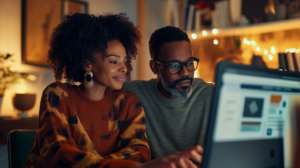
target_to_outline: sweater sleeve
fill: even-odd
[[[131,160],[139,162],[145,162],[151,160],[151,156],[150,149],[146,132],[146,128],[145,124],[146,120],[144,111],[140,101],[135,94],[131,93],[132,98],[129,103],[127,110],[127,118],[123,121],[119,121],[120,133],[117,148],[118,152],[109,155],[104,158],[124,159]]]
[[[33,148],[32,149],[24,167],[28,168],[35,167],[83,167],[128,167],[133,167],[135,162],[127,160],[108,158],[104,158],[98,154],[88,136],[84,137],[87,144],[87,149],[79,149],[71,135],[71,130],[69,122],[80,122],[77,117],[71,116],[67,109],[68,93],[56,85],[52,84],[47,87],[43,93],[40,108],[38,129]]]

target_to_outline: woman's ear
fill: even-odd
[[[92,65],[90,61],[88,60],[87,59],[87,64],[83,66],[85,66],[84,69],[86,71],[91,71],[92,69]]]
[[[154,74],[157,74],[158,72],[157,68],[156,63],[154,60],[150,60],[149,63],[151,69]]]

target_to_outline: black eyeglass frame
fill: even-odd
[[[169,64],[175,62],[173,61],[172,61],[168,63],[162,63],[156,60],[154,60],[155,62],[161,65],[166,66],[167,66],[168,70],[168,71],[171,75],[175,75],[179,73],[182,69],[185,64],[186,68],[189,72],[193,72],[193,71],[197,70],[199,62],[199,59],[198,59],[194,57],[193,56],[193,60],[192,60],[185,62],[182,63],[178,62],[180,64],[180,68],[177,73],[172,74],[169,69]],[[193,70],[189,70],[187,67],[187,63],[191,62],[192,61],[196,61],[197,63],[197,65],[195,69]]]

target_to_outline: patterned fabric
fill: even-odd
[[[135,94],[125,91],[113,91],[106,89],[104,99],[97,101],[93,101],[89,99],[81,92],[80,87],[56,82],[47,87],[44,91],[42,96],[40,108],[38,128],[33,147],[24,167],[26,168],[49,167],[72,167],[76,168],[91,167],[131,167],[137,162],[143,162],[147,161],[151,158],[145,124],[145,115],[143,109],[139,100]]]

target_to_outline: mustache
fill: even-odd
[[[171,87],[174,88],[176,87],[176,84],[182,81],[186,80],[190,80],[191,83],[193,83],[193,78],[189,78],[188,76],[185,77],[174,81]]]

